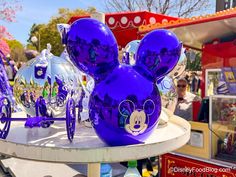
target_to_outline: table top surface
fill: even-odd
[[[144,144],[140,144],[125,146],[118,146],[112,147],[107,145],[98,138],[93,128],[89,128],[82,125],[77,124],[74,139],[71,144],[67,138],[66,129],[66,122],[55,122],[50,128],[24,128],[24,122],[12,122],[9,134],[6,140],[0,140],[0,153],[19,158],[34,160],[51,162],[76,163],[80,162],[83,163],[110,162],[118,162],[145,158],[160,155],[174,150],[186,144],[190,136],[190,124],[185,120],[169,113],[163,110],[161,116],[169,117],[169,122],[164,126],[158,126]],[[22,117],[22,113],[17,113],[12,117]]]

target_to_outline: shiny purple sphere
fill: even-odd
[[[137,68],[142,72],[146,73],[147,76],[152,79],[157,79],[158,82],[164,78],[176,65],[179,59],[181,53],[182,43],[181,44],[175,34],[170,31],[162,29],[163,30],[154,30],[146,35],[144,37],[141,41],[139,45],[139,47],[135,56],[136,56],[136,68]]]
[[[104,24],[94,19],[89,18],[86,18],[75,21],[72,25],[67,35],[66,42],[67,50],[72,61],[80,70],[90,75],[97,81],[101,79],[105,75],[111,71],[114,67],[118,65],[118,48],[116,40],[113,34],[108,27]]]
[[[90,118],[97,134],[104,141],[108,144],[113,146],[118,145],[124,145],[142,143],[151,133],[157,125],[161,109],[161,102],[157,86],[141,75],[131,67],[127,65],[121,65],[115,68],[106,78],[106,79],[98,83],[95,87],[90,98]]]
[[[68,52],[71,59],[79,69],[91,75],[95,80],[95,87],[90,97],[89,108],[89,113],[92,124],[98,136],[109,145],[116,146],[143,143],[152,132],[156,128],[161,110],[161,101],[158,89],[156,85],[156,80],[159,80],[172,70],[179,58],[181,49],[181,44],[173,33],[163,30],[156,30],[147,35],[141,42],[137,54],[137,63],[133,66],[119,64],[118,59],[117,43],[111,31],[102,23],[93,19],[82,19],[73,23],[67,36],[66,43]]]

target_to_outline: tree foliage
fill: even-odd
[[[114,11],[118,12],[125,11],[141,11],[146,10],[150,12],[154,12],[173,16],[182,17],[187,17],[191,16],[195,13],[201,11],[199,10],[204,10],[204,11],[209,8],[210,8],[210,0],[105,0],[106,9],[109,11]]]
[[[186,69],[190,71],[200,71],[202,70],[201,65],[201,52],[196,52],[195,50],[195,54],[196,54],[194,59],[190,59],[192,58],[188,55],[187,56],[187,64]]]
[[[15,40],[7,40],[8,45],[9,45],[11,53],[10,51],[11,60],[12,59],[17,62],[24,61],[28,60],[26,59],[24,51],[24,47],[19,41]]]
[[[62,23],[67,23],[72,16],[87,15],[92,13],[96,11],[96,9],[91,7],[86,10],[78,9],[74,10],[70,10],[66,8],[62,8],[58,10],[58,14],[56,16],[52,17],[48,23],[49,24],[34,24],[31,28],[28,40],[27,39],[28,43],[34,46],[38,49],[42,50],[42,49],[46,48],[48,42],[49,43],[50,43],[52,47],[52,51],[51,52],[55,55],[60,55],[64,48],[62,44],[61,43],[61,38],[59,33],[57,30],[57,24]],[[30,39],[34,36],[38,37],[38,42],[34,43]]]

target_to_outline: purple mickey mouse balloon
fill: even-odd
[[[96,81],[100,79],[105,75],[111,71],[114,67],[118,65],[118,59],[117,61],[118,53],[118,49],[116,40],[113,34],[106,25],[96,20],[92,19],[88,19],[84,18],[76,21],[73,23],[67,35],[66,43],[68,52],[73,63],[81,70],[91,75]]]
[[[148,39],[144,38],[141,42],[142,45],[139,49],[138,56],[138,64],[133,66],[118,64],[117,45],[113,35],[109,29],[102,23],[93,19],[82,19],[73,23],[67,37],[67,49],[71,59],[75,63],[78,68],[91,75],[96,81],[95,87],[90,97],[89,108],[89,113],[92,124],[98,136],[106,143],[113,146],[118,145],[125,145],[143,143],[152,132],[156,128],[161,110],[161,101],[158,89],[155,83],[156,79],[162,77],[173,68],[177,61],[180,53],[181,45],[174,35],[158,35],[164,30],[157,30],[148,35]],[[159,54],[165,55],[160,59]],[[161,74],[157,71],[159,67]],[[164,73],[162,68],[166,68]],[[160,45],[155,43],[164,43]],[[176,43],[171,44],[170,42]]]
[[[131,67],[127,65],[120,65],[113,70],[106,78],[95,86],[90,98],[90,117],[96,131],[100,138],[110,145],[118,145],[137,144],[145,141],[157,124],[161,109],[161,102],[158,90],[155,84],[154,84]]]
[[[142,40],[139,45],[138,52],[137,50],[136,57],[136,65],[135,67],[142,72],[147,73],[147,76],[152,79],[156,79],[157,77],[157,81],[160,82],[164,77],[167,74],[174,68],[178,61],[180,56],[182,45],[179,41],[175,35],[175,34],[170,31],[166,30],[162,29],[164,30],[155,30],[147,34]]]

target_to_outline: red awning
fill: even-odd
[[[111,29],[115,36],[120,47],[125,47],[126,44],[133,40],[142,38],[143,37],[139,35],[138,29],[141,25],[145,25],[159,23],[164,23],[168,21],[175,20],[179,19],[175,17],[166,16],[166,15],[152,13],[144,11],[140,11],[142,12],[131,12],[115,13],[105,14],[105,21],[107,26]],[[88,16],[75,16],[70,19],[68,23],[71,24],[76,20],[82,18],[90,17]]]
[[[175,21],[172,20],[164,23],[158,23],[150,25],[143,25],[139,27],[139,32],[143,35],[148,32],[155,29],[164,28],[173,31],[184,44],[193,48],[201,49],[203,45],[203,44],[207,43],[224,38],[235,35],[236,29],[236,8],[232,9],[230,9],[213,14],[204,16],[195,17],[187,19],[179,19]]]

